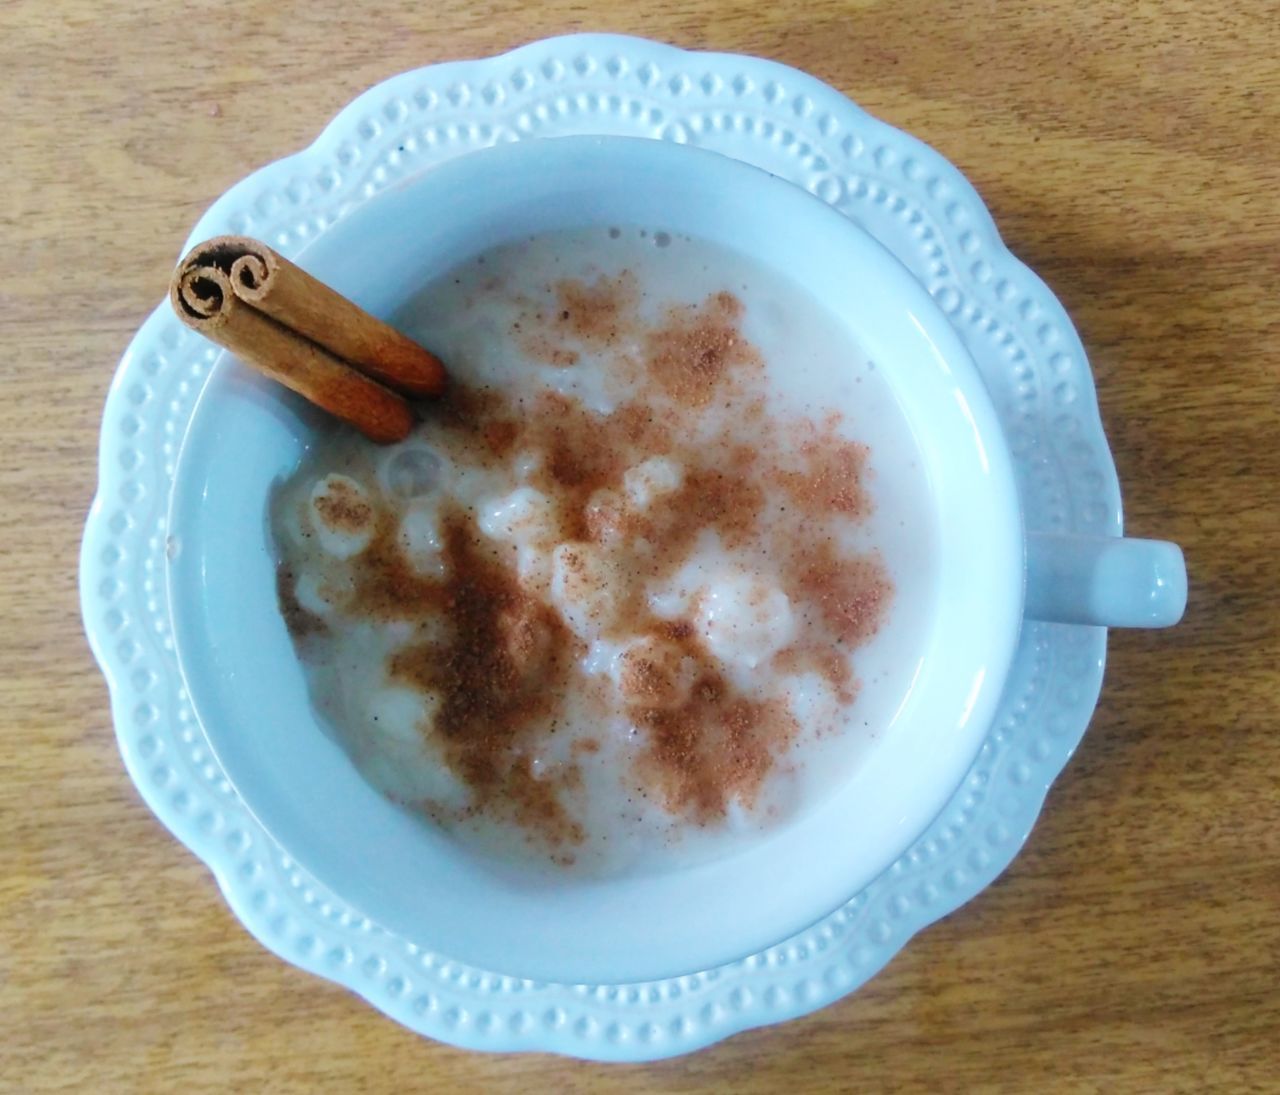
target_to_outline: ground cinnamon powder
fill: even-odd
[[[315,500],[316,509],[329,527],[346,532],[357,532],[365,529],[373,516],[372,506],[355,487],[345,481],[338,479],[329,481]]]
[[[701,409],[711,403],[726,382],[736,378],[735,373],[762,371],[763,364],[756,350],[742,338],[739,328],[741,302],[731,294],[722,291],[698,306],[671,309],[664,325],[649,333],[645,339],[645,363],[648,374],[667,394],[687,409]]]
[[[625,569],[598,576],[581,548],[563,553],[570,577],[614,598],[605,638],[641,642],[620,664],[620,701],[641,739],[639,774],[644,790],[673,813],[701,825],[721,820],[734,800],[749,808],[800,729],[784,702],[739,694],[710,654],[691,621],[655,617],[645,590],[677,572],[701,536],[713,531],[728,549],[758,550],[772,521],[789,531],[771,542],[784,591],[804,625],[798,640],[777,656],[779,670],[819,673],[845,703],[858,692],[846,653],[877,630],[893,591],[877,559],[852,555],[806,532],[810,518],[866,515],[865,449],[842,437],[834,417],[808,430],[798,447],[759,397],[745,395],[764,362],[741,333],[742,303],[727,291],[646,322],[636,280],[626,274],[590,282],[562,281],[550,287],[550,301],[527,307],[513,332],[532,357],[565,369],[612,366],[635,371],[650,398],[625,401],[608,414],[595,413],[576,399],[550,392],[518,405],[505,393],[457,384],[428,413],[428,428],[481,461],[505,465],[514,453],[542,454],[529,482],[558,503],[556,539],[607,552],[628,544]],[[528,757],[539,736],[553,734],[568,690],[586,687],[578,663],[586,649],[551,607],[520,586],[508,548],[480,534],[473,513],[456,508],[443,516],[445,579],[423,578],[403,558],[392,513],[379,508],[373,544],[360,556],[353,613],[378,620],[447,620],[445,635],[411,642],[394,655],[387,671],[393,680],[440,697],[436,721],[451,768],[473,789],[477,810],[510,818],[553,848],[570,848],[584,836],[571,806],[579,773],[572,763],[551,777],[535,774]],[[681,485],[646,509],[623,504],[622,481],[626,470],[653,456],[668,456],[684,469]],[[293,597],[291,581],[281,574],[281,604],[295,633],[317,625]],[[574,746],[573,756],[592,756],[600,742],[588,739]],[[735,406],[718,432],[708,411]],[[749,422],[755,444],[743,444],[739,422]],[[336,511],[336,520],[371,517]]]
[[[551,607],[526,595],[511,571],[495,560],[493,549],[484,543],[468,514],[455,510],[444,519],[444,554],[449,580],[429,583],[450,626],[447,640],[413,643],[394,654],[388,667],[389,679],[427,691],[440,699],[436,725],[444,738],[449,765],[472,788],[482,809],[509,811],[520,824],[538,831],[552,843],[577,843],[583,833],[561,804],[555,783],[537,779],[519,748],[530,734],[541,732],[552,721],[558,698],[569,685],[570,669],[581,650]],[[366,610],[385,608],[384,591],[401,581],[401,567],[391,556],[376,556],[371,565],[381,571],[362,586],[362,597],[376,591]]]

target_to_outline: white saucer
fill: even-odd
[[[917,931],[972,898],[1007,866],[1028,834],[1048,790],[1083,735],[1101,687],[1106,630],[1034,623],[1024,630],[1000,713],[965,782],[929,830],[890,870],[830,917],[792,939],[731,965],[660,982],[621,986],[542,984],[464,966],[384,932],[302,874],[248,812],[217,765],[182,689],[169,623],[165,519],[176,455],[216,350],[177,322],[165,304],[143,324],[122,361],[108,397],[101,436],[99,489],[86,529],[81,561],[81,604],[91,644],[111,686],[113,718],[128,771],[156,815],[213,870],[233,910],[255,936],[283,959],[349,987],[410,1029],[443,1041],[476,1049],[548,1051],[602,1060],[642,1061],[688,1052],[740,1031],[814,1011],[864,984]],[[1062,307],[1041,281],[1005,249],[982,201],[959,172],[929,147],[865,114],[833,89],[791,68],[749,57],[689,53],[631,37],[582,35],[546,40],[497,58],[432,66],[387,80],[344,109],[311,148],[254,173],[222,196],[197,224],[190,242],[227,232],[256,235],[288,255],[394,180],[469,150],[504,140],[608,132],[692,143],[753,163],[812,191],[867,228],[911,269],[959,329],[984,375],[1010,440],[1030,529],[1119,535],[1119,489],[1083,348]]]

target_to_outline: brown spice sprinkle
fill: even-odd
[[[866,515],[869,504],[861,483],[868,455],[866,447],[842,437],[835,431],[839,421],[828,420],[817,435],[807,440],[801,448],[802,467],[798,469],[779,469],[774,477],[797,507],[826,509],[851,516]]]
[[[328,482],[323,492],[316,498],[314,503],[317,511],[326,524],[333,529],[351,533],[360,531],[367,527],[374,513],[370,504],[355,487],[339,478]]]
[[[444,611],[448,603],[447,592],[440,582],[423,576],[414,569],[404,555],[394,514],[382,509],[377,516],[374,535],[368,548],[359,556],[356,571],[356,590],[350,610],[353,614],[382,622],[422,619]]]
[[[636,277],[627,270],[614,277],[602,275],[589,285],[579,280],[562,280],[555,286],[558,309],[555,313],[555,322],[559,331],[567,333],[588,344],[609,345],[632,323],[630,313],[634,311],[640,296]]]
[[[528,300],[521,317],[513,323],[513,332],[524,351],[537,361],[563,368],[578,365],[584,351],[599,351],[613,345],[620,336],[634,325],[633,314],[640,298],[638,285],[633,274],[626,270],[615,277],[601,275],[592,282],[565,279],[551,287],[552,300],[541,305]]]
[[[691,671],[696,662],[682,646],[657,636],[648,636],[631,645],[621,656],[619,687],[625,702],[639,707],[658,710],[678,708],[686,702],[692,690]]]
[[[702,825],[723,819],[733,798],[750,808],[775,761],[799,733],[799,726],[784,704],[777,700],[761,702],[740,696],[718,671],[700,645],[693,625],[687,621],[660,624],[653,635],[641,640],[624,655],[621,689],[630,715],[645,736],[646,748],[641,760],[642,771],[668,811]]]
[[[704,409],[740,373],[762,371],[763,363],[757,352],[740,334],[741,302],[730,293],[721,291],[699,306],[674,308],[669,311],[666,324],[649,334],[645,341],[645,363],[649,376],[672,398],[685,408]]]
[[[658,788],[667,810],[702,824],[712,823],[725,817],[730,801],[736,798],[750,809],[775,760],[799,732],[799,726],[782,701],[759,702],[737,695],[718,673],[707,672],[695,685],[687,702],[674,710],[660,707],[641,708],[635,712],[636,721],[648,735],[648,751],[641,762]]]
[[[842,437],[836,417],[816,423],[772,415],[746,382],[759,378],[764,362],[740,332],[742,305],[731,293],[718,293],[696,306],[670,309],[657,324],[642,320],[636,279],[626,275],[552,286],[555,305],[526,310],[516,332],[527,352],[543,362],[569,367],[590,353],[594,367],[636,371],[645,397],[625,401],[608,415],[594,412],[575,399],[548,391],[532,400],[458,383],[427,409],[427,430],[480,464],[506,468],[516,452],[542,456],[529,482],[557,503],[554,540],[592,547],[562,553],[576,583],[612,598],[603,637],[632,644],[621,661],[617,696],[641,738],[639,766],[644,788],[673,814],[704,825],[722,819],[735,799],[748,808],[800,730],[783,699],[760,700],[738,693],[707,649],[692,620],[655,617],[646,595],[652,584],[670,580],[707,533],[776,573],[802,627],[794,643],[775,657],[773,672],[820,674],[845,704],[859,691],[847,654],[878,630],[893,590],[878,558],[849,554],[817,530],[833,513],[850,522],[867,516],[866,449]],[[375,525],[371,545],[355,560],[356,586],[351,614],[377,620],[448,621],[444,637],[420,638],[392,656],[390,678],[440,697],[436,723],[450,767],[475,793],[474,812],[511,820],[561,855],[585,838],[572,806],[582,779],[575,760],[548,777],[534,772],[528,757],[542,736],[556,732],[569,691],[586,687],[578,663],[586,649],[553,608],[523,589],[513,568],[514,552],[479,533],[473,514],[457,508],[443,515],[445,579],[422,577],[405,560],[392,511],[363,504],[344,518]],[[653,456],[669,456],[684,469],[680,485],[647,509],[626,503],[623,474]],[[300,608],[282,571],[280,601],[295,635],[324,624]],[[584,761],[601,749],[599,740],[575,741],[570,754]]]
[[[444,739],[448,765],[471,787],[483,809],[511,812],[517,822],[554,843],[579,843],[582,839],[581,827],[564,811],[554,782],[537,779],[519,747],[528,736],[541,731],[554,717],[557,699],[569,685],[569,671],[577,652],[576,643],[552,608],[526,595],[509,569],[497,563],[467,515],[453,511],[444,520],[444,555],[450,579],[427,583],[437,591],[437,602],[449,621],[450,637],[445,642],[424,642],[404,647],[390,659],[389,678],[441,697],[436,724]],[[392,585],[401,578],[400,566],[383,556],[384,579]],[[379,583],[362,584],[362,588],[379,588],[375,605],[385,607]]]
[[[878,629],[892,591],[892,586],[878,560],[847,556],[837,552],[831,541],[821,541],[816,544],[805,545],[796,552],[791,567],[791,586],[801,598],[816,605],[839,642],[851,646],[864,642]]]

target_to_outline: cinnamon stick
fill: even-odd
[[[413,415],[404,398],[391,388],[410,396],[436,395],[445,387],[446,373],[439,360],[395,329],[378,320],[259,241],[226,235],[198,245],[180,263],[170,284],[171,305],[187,325],[234,352],[247,363],[356,427],[376,442],[401,440],[412,429]]]

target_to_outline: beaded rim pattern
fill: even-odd
[[[113,719],[125,765],[146,802],[170,830],[212,869],[234,913],[267,948],[299,967],[346,986],[401,1023],[431,1038],[474,1049],[547,1051],[597,1060],[642,1061],[686,1053],[747,1029],[803,1015],[848,994],[873,976],[916,932],[973,898],[1013,860],[1035,821],[1049,787],[1081,740],[1101,689],[1106,630],[1039,623],[1025,625],[999,713],[965,780],[933,824],[891,868],[842,907],[803,933],[735,963],[662,981],[602,986],[534,982],[464,965],[378,926],[312,880],[260,826],[221,771],[184,690],[168,617],[166,514],[178,450],[218,352],[160,306],[143,324],[123,357],[107,398],[100,442],[100,482],[81,546],[80,589],[86,632],[110,686]],[[958,170],[928,146],[866,114],[834,89],[787,66],[746,56],[694,53],[627,36],[576,35],[540,41],[499,57],[431,66],[397,76],[367,91],[340,113],[310,148],[253,173],[217,200],[195,227],[189,242],[221,233],[253,234],[289,256],[386,186],[456,155],[496,143],[577,134],[631,135],[697,145],[755,164],[811,191],[876,236],[912,270],[964,338],[987,384],[1007,434],[1030,529],[1119,535],[1122,525],[1118,482],[1099,416],[1092,376],[1078,336],[1051,290],[1005,249],[984,203]]]

